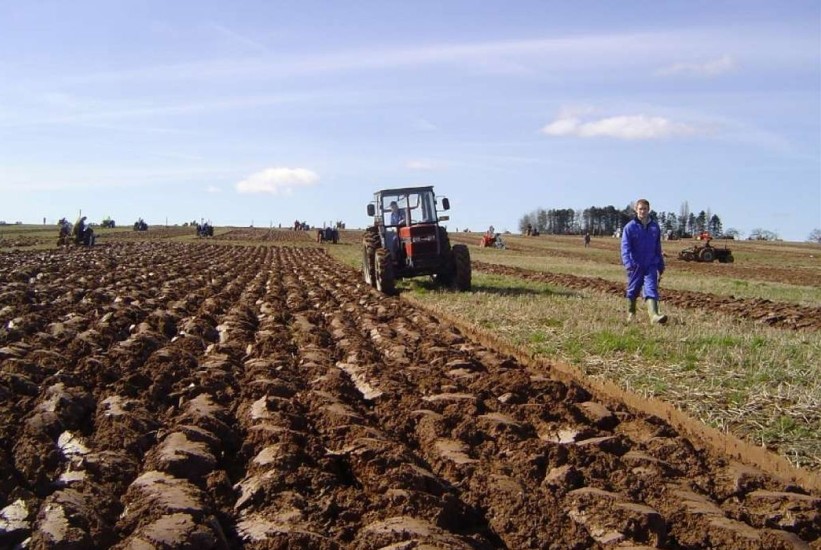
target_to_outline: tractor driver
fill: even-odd
[[[87,218],[86,216],[82,216],[78,218],[73,227],[73,235],[75,243],[79,244],[83,244],[85,236],[86,228],[85,221]]]
[[[399,209],[398,205],[396,201],[391,201],[389,207],[390,205],[390,221],[391,225],[400,225],[405,223],[405,215],[403,210]]]
[[[405,215],[404,210],[400,209],[396,201],[391,201],[389,205],[390,209],[390,224],[393,226],[405,224]],[[386,230],[386,245],[392,254],[400,254],[400,244],[397,233],[397,230],[393,229]]]

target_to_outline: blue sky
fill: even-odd
[[[80,210],[94,222],[111,215],[122,226],[142,217],[152,225],[207,218],[217,225],[285,226],[300,218],[313,226],[340,219],[353,228],[367,225],[366,205],[377,188],[430,184],[451,201],[451,228],[517,230],[519,218],[537,208],[623,207],[638,197],[647,197],[656,211],[679,212],[685,201],[692,211],[707,210],[744,235],[757,228],[775,232],[786,240],[803,240],[821,224],[821,5],[819,1],[549,1],[545,0],[283,1],[0,1],[0,220],[33,223],[76,217]]]

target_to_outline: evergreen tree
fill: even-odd
[[[714,236],[718,237],[723,235],[723,231],[722,224],[720,219],[717,215],[713,215],[709,219],[707,230]]]

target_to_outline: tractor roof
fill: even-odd
[[[416,187],[405,187],[401,188],[385,189],[377,191],[376,195],[385,195],[411,193],[416,193],[428,191],[433,191],[433,186],[420,186]]]

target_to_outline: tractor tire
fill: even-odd
[[[374,228],[370,228],[364,233],[362,246],[363,250],[362,269],[364,282],[371,286],[375,286],[376,281],[375,276],[375,253],[376,249],[381,247],[379,236]]]
[[[432,278],[436,284],[445,287],[451,287],[454,277],[454,269],[452,252],[448,234],[444,227],[438,227],[438,236],[440,249],[439,268]]]
[[[472,283],[471,263],[469,250],[467,246],[462,244],[457,244],[452,246],[453,270],[453,286],[460,291],[470,291]]]
[[[379,247],[375,252],[374,263],[374,276],[376,289],[387,295],[393,295],[395,291],[395,281],[392,261],[388,250]]]
[[[714,261],[715,257],[714,251],[708,248],[706,248],[700,251],[699,257],[701,261],[709,263]]]
[[[451,259],[441,265],[439,271],[432,276],[434,283],[442,287],[448,287],[452,285],[454,271]]]
[[[732,254],[730,253],[727,254],[727,255],[723,257],[723,263],[732,263],[734,262],[734,258]]]
[[[370,286],[375,286],[374,263],[374,250],[366,246],[363,246],[362,270],[364,283]]]

